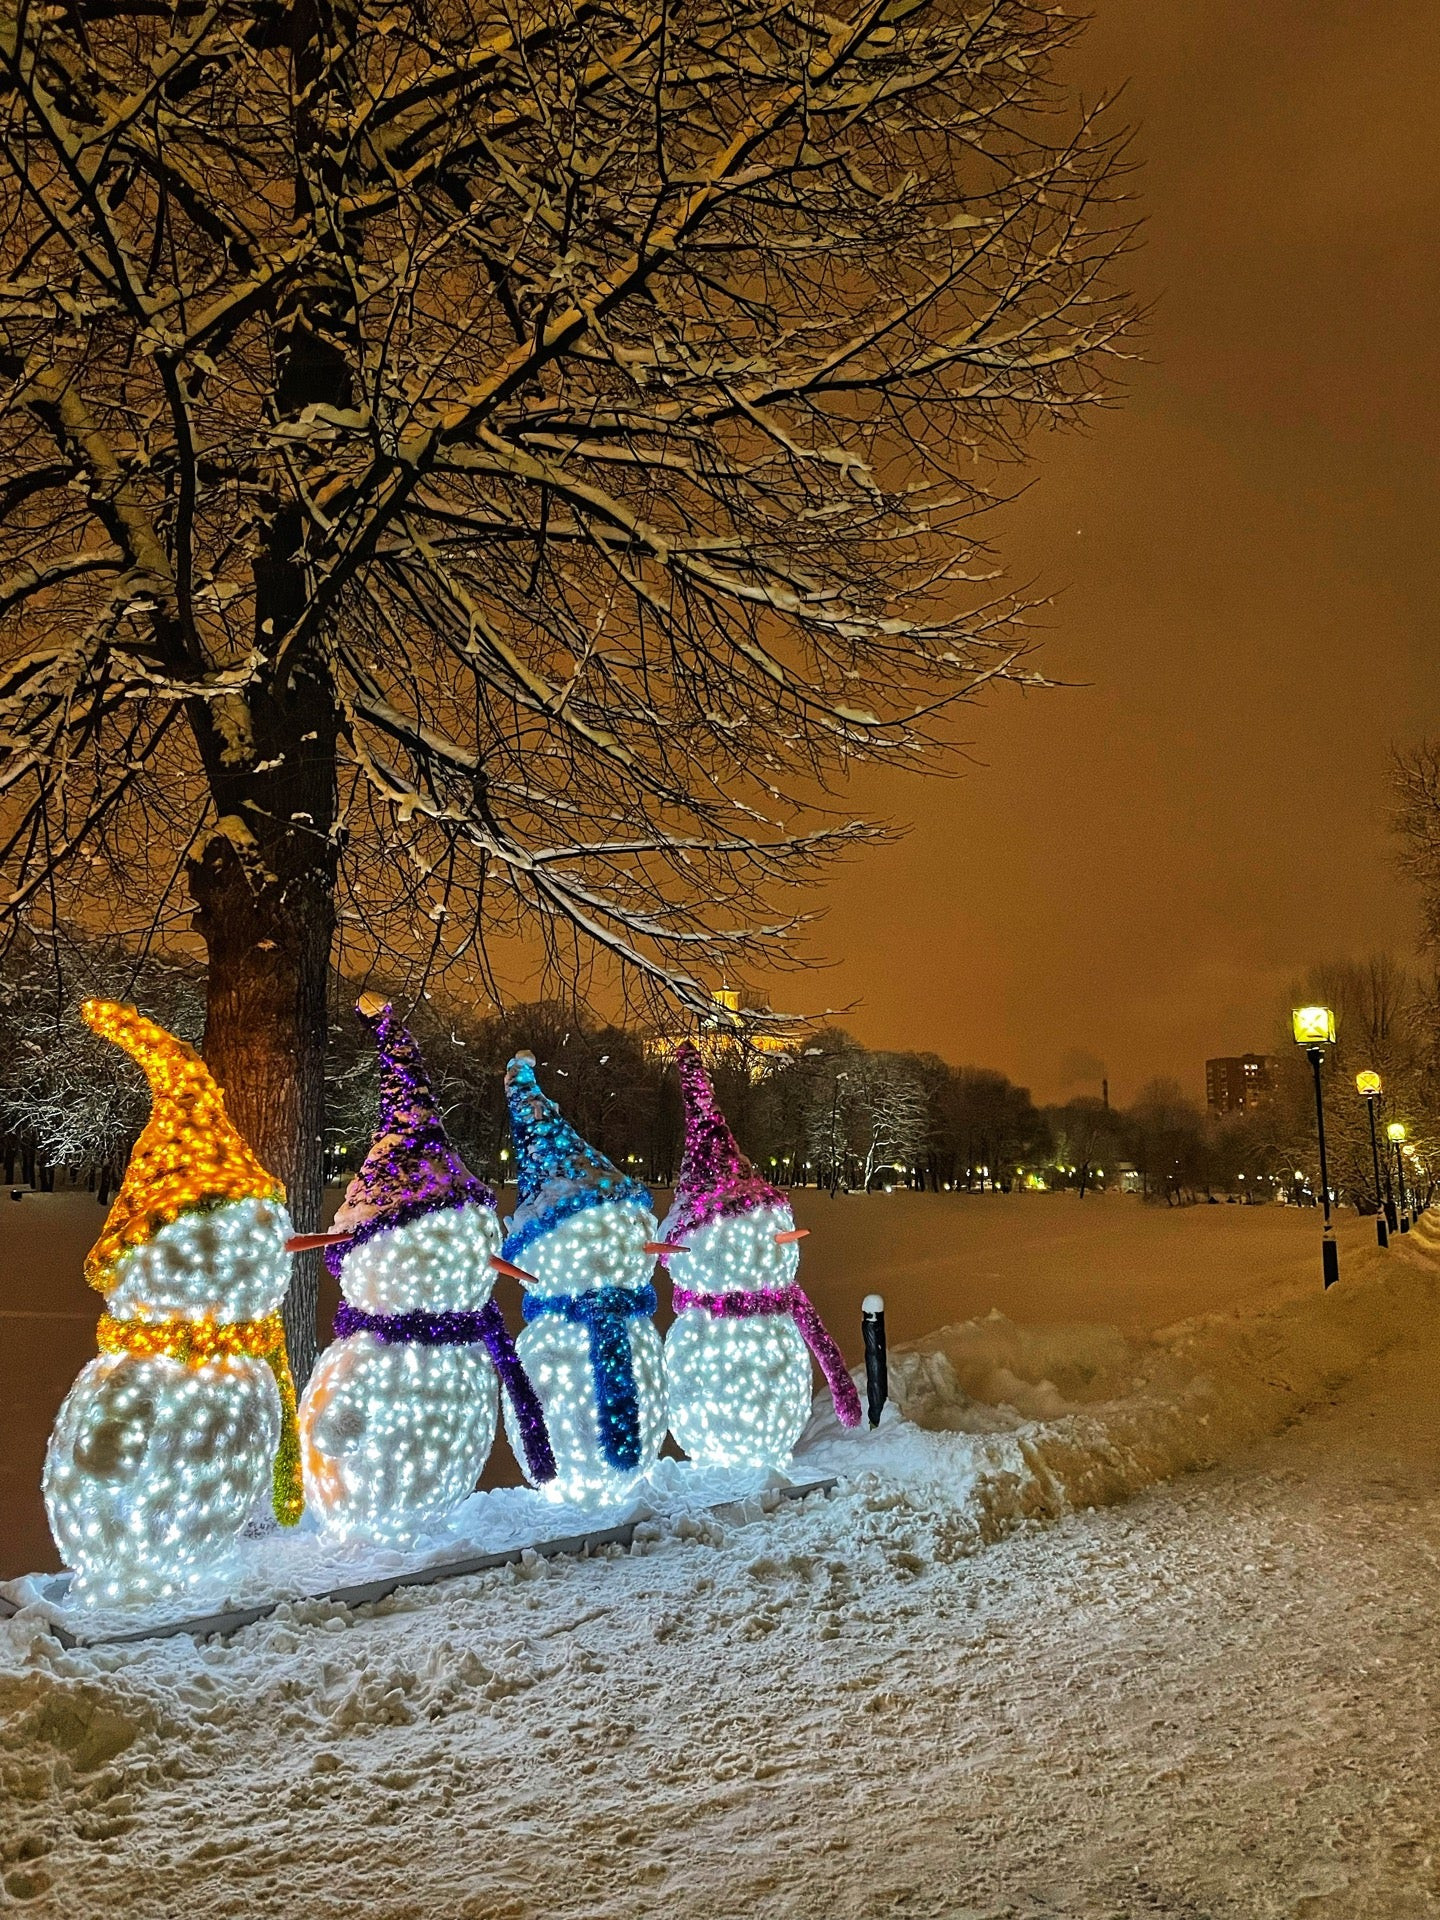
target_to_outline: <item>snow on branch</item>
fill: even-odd
[[[954,709],[994,682],[1035,683],[1026,615],[978,533],[1037,422],[1073,420],[1111,395],[1134,314],[1113,270],[1131,242],[1125,133],[1068,93],[1061,64],[1080,23],[1045,5],[918,0],[643,6],[635,0],[438,0],[421,10],[368,0],[313,11],[233,5],[23,9],[0,33],[0,846],[12,919],[58,887],[97,903],[119,869],[163,888],[217,818],[245,821],[261,888],[338,867],[348,921],[389,952],[440,964],[538,921],[554,952],[573,940],[696,1006],[731,954],[782,950],[798,916],[772,903],[799,876],[871,835],[827,798],[857,762],[928,766],[955,747]]]

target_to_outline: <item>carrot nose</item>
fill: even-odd
[[[672,1254],[688,1250],[683,1244],[668,1241],[645,1242],[644,1250],[647,1254],[656,1255],[663,1255]]]
[[[347,1242],[353,1236],[348,1232],[331,1232],[291,1235],[284,1244],[284,1250],[292,1255]]]
[[[790,1230],[776,1233],[774,1237],[776,1245],[783,1245],[793,1243],[809,1235],[810,1230],[803,1228],[795,1228]]]
[[[495,1271],[529,1284],[539,1284],[536,1276],[503,1258],[492,1254],[489,1258],[489,1263]]]

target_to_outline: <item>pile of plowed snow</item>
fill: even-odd
[[[1277,1431],[1395,1343],[1423,1337],[1435,1322],[1440,1232],[1429,1215],[1387,1252],[1349,1247],[1342,1285],[1322,1292],[1317,1251],[1315,1291],[1298,1297],[1288,1287],[1239,1311],[1190,1319],[1146,1336],[1129,1336],[1106,1326],[1026,1327],[998,1314],[946,1327],[890,1355],[891,1405],[878,1431],[856,1446],[820,1401],[802,1446],[804,1469],[853,1476],[857,1466],[933,1502],[965,1509],[982,1541],[1021,1521],[1117,1502],[1162,1479],[1215,1464],[1261,1436]]]

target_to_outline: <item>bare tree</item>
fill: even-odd
[[[203,1023],[204,991],[198,968],[135,952],[61,926],[42,944],[29,937],[12,943],[0,975],[0,1140],[26,1139],[38,1170],[62,1166],[94,1172],[101,1197],[106,1198],[148,1116],[150,1101],[144,1077],[126,1055],[91,1032],[78,1012],[87,997],[140,999],[162,1023],[185,1039],[198,1041]]]
[[[868,1191],[886,1168],[907,1170],[925,1142],[929,1117],[925,1085],[910,1057],[891,1053],[861,1052],[847,1084],[847,1111],[852,1149],[859,1163],[861,1186]]]
[[[827,1185],[832,1197],[843,1182],[848,1185],[848,1128],[843,1106],[852,1054],[859,1052],[850,1037],[839,1029],[824,1029],[815,1035],[792,1071],[790,1085],[797,1136],[816,1172],[818,1184]]]
[[[1027,678],[1022,610],[1000,597],[971,525],[1030,423],[1067,418],[1098,400],[1128,314],[1106,273],[1125,240],[1117,140],[1055,78],[1077,21],[1024,0],[847,0],[837,9],[725,0],[711,7],[629,0],[173,0],[19,0],[0,24],[0,850],[11,918],[70,898],[173,916],[184,885],[210,962],[205,1050],[240,1125],[289,1186],[297,1225],[315,1226],[321,1179],[325,988],[339,912],[347,964],[468,962],[493,994],[496,942],[536,926],[556,967],[605,962],[698,1008],[723,957],[782,944],[791,922],[768,903],[773,888],[866,830],[816,802],[830,776],[863,758],[913,766],[949,741],[947,710],[991,680]],[[313,1353],[309,1275],[289,1313],[297,1374]]]
[[[818,1046],[808,1050],[802,1064],[804,1130],[808,1152],[828,1180],[832,1192],[841,1183],[868,1190],[884,1168],[906,1166],[923,1148],[930,1120],[925,1083],[911,1056],[868,1051],[838,1029],[817,1035]]]
[[[940,1128],[957,1181],[962,1173],[967,1190],[975,1184],[1009,1190],[1017,1170],[1016,1162],[1047,1150],[1049,1133],[1043,1118],[1034,1108],[1028,1089],[1014,1085],[1003,1074],[986,1068],[962,1067],[954,1071],[944,1092]]]
[[[1393,825],[1401,841],[1400,866],[1419,885],[1422,907],[1422,949],[1440,955],[1440,741],[1427,741],[1395,757],[1391,775],[1396,804]]]
[[[1123,1131],[1121,1119],[1104,1101],[1093,1096],[1081,1096],[1050,1110],[1048,1116],[1057,1164],[1077,1180],[1077,1196],[1083,1200],[1092,1182],[1092,1177],[1102,1157],[1109,1159],[1115,1157]]]
[[[1179,1204],[1202,1185],[1206,1170],[1204,1115],[1174,1080],[1154,1079],[1142,1088],[1126,1117],[1132,1157],[1143,1179],[1147,1199],[1164,1198],[1167,1205]]]
[[[1418,884],[1421,898],[1421,950],[1432,962],[1429,977],[1416,983],[1410,1006],[1412,1032],[1415,1040],[1417,1077],[1412,1104],[1424,1114],[1421,1151],[1427,1190],[1435,1169],[1440,1164],[1440,975],[1440,741],[1430,740],[1396,756],[1391,777],[1397,803],[1393,824],[1401,840],[1400,866]]]

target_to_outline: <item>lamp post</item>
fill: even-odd
[[[1385,1197],[1382,1188],[1376,1124],[1376,1106],[1382,1090],[1381,1076],[1372,1070],[1365,1070],[1356,1075],[1356,1087],[1366,1104],[1372,1153],[1372,1164],[1377,1205],[1376,1228],[1378,1245],[1383,1249],[1388,1248],[1388,1226],[1385,1210]]]
[[[1292,1031],[1296,1044],[1303,1048],[1312,1067],[1316,1107],[1322,1205],[1323,1210],[1322,1251],[1323,1285],[1327,1289],[1339,1280],[1338,1251],[1330,1209],[1321,1073],[1325,1045],[1335,1043],[1335,1026],[1333,1010],[1322,1006],[1307,1006],[1292,1010]]]
[[[1388,1152],[1383,1158],[1383,1172],[1385,1192],[1384,1209],[1389,1234],[1393,1235],[1399,1231],[1399,1219],[1395,1194],[1395,1186],[1391,1176],[1390,1157]],[[1389,1136],[1387,1127],[1387,1140]]]
[[[1411,1224],[1405,1183],[1402,1150],[1408,1131],[1403,1123],[1396,1121],[1387,1126],[1387,1136],[1393,1147],[1396,1171],[1396,1182],[1400,1212],[1400,1232],[1409,1232]]]

